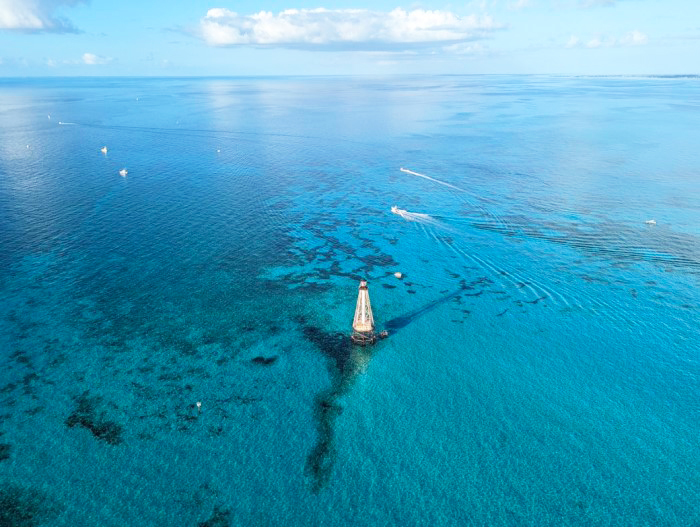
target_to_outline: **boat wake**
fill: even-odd
[[[497,214],[480,203],[482,198],[464,189],[432,177],[401,167],[399,171],[415,176],[420,177],[455,190],[460,193],[455,195],[458,200],[472,209],[476,213],[483,217],[489,222],[498,225],[500,228],[509,229],[510,225],[502,218]]]
[[[462,192],[466,192],[460,188],[448,183],[431,177],[424,174],[418,173],[408,169],[401,167],[400,171],[408,174],[423,178],[434,182],[448,187]]]
[[[404,209],[400,209],[395,205],[391,207],[391,213],[398,215],[408,221],[416,222],[426,224],[438,226],[442,224],[430,215],[424,213],[420,213],[410,212]]]

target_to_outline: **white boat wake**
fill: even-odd
[[[410,212],[404,209],[400,209],[395,205],[391,207],[391,212],[409,221],[410,221],[438,226],[440,222],[431,216],[427,214]]]
[[[448,187],[462,192],[466,192],[460,188],[448,183],[417,172],[401,167],[400,170],[405,173],[426,179],[434,182]]]

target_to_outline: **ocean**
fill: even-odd
[[[495,526],[700,526],[700,148],[700,77],[417,76],[413,77],[0,79],[0,526]],[[376,326],[390,335],[369,347],[352,346],[349,336],[361,279],[367,279]]]

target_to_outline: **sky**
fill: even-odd
[[[459,2],[428,0],[401,4],[398,0],[238,0],[185,0],[177,2],[156,0],[0,0],[0,77],[35,76],[193,76],[459,74],[667,75],[671,74],[700,74],[700,0],[474,0]]]

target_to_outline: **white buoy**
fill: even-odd
[[[198,408],[198,413],[201,412],[201,408],[202,404],[199,400],[197,403],[196,401],[197,410]]]
[[[48,115],[48,119],[50,120],[51,119],[51,115],[49,113]]]
[[[128,173],[127,169],[124,168],[119,171],[120,176],[125,177]]]
[[[108,148],[107,150],[107,146],[103,146],[101,149],[101,151],[103,154],[107,154]]]
[[[652,219],[648,220],[646,220],[645,223],[649,225],[656,225],[656,220]]]
[[[217,153],[220,153],[222,151],[219,149],[217,149]]]
[[[401,279],[402,277],[402,273],[400,272],[395,272],[394,275],[396,278]]]

